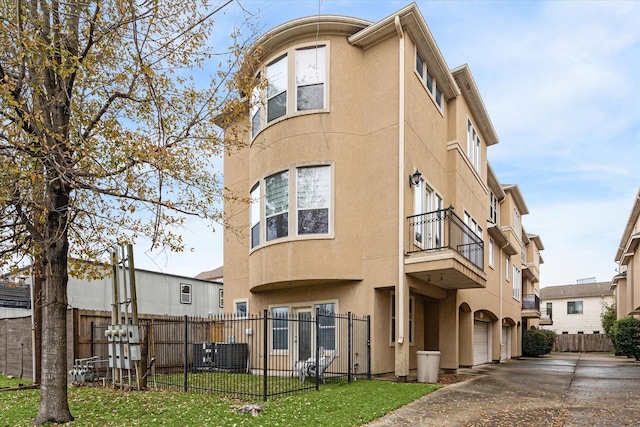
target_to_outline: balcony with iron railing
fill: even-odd
[[[540,318],[541,314],[540,309],[540,299],[538,295],[532,294],[524,294],[522,297],[522,316],[528,318]]]
[[[453,206],[449,208],[411,216],[407,218],[408,226],[408,235],[405,240],[406,244],[405,272],[430,284],[449,289],[477,288],[486,286],[486,276],[484,270],[484,244],[482,239],[454,213]]]
[[[540,313],[541,313],[540,318],[540,325],[553,325],[553,323],[552,308],[541,308]]]

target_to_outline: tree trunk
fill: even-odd
[[[46,186],[46,202],[48,209],[45,225],[44,254],[44,273],[45,277],[43,289],[42,320],[42,361],[41,374],[42,378],[39,408],[34,424],[38,425],[48,422],[63,424],[73,420],[68,404],[67,393],[67,334],[66,323],[68,274],[67,270],[68,244],[67,222],[69,193],[63,186],[55,185],[55,181]]]

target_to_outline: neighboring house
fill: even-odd
[[[233,195],[225,205],[225,218],[230,218],[232,231],[226,232],[224,258],[225,312],[258,313],[268,309],[273,314],[306,319],[317,310],[371,315],[371,373],[395,372],[401,381],[417,366],[416,351],[436,350],[441,352],[440,367],[451,370],[521,356],[521,330],[539,326],[539,287],[542,242],[539,236],[525,232],[522,218],[529,212],[518,185],[501,185],[487,161],[488,148],[499,141],[468,66],[450,70],[415,3],[378,22],[340,16],[314,16],[290,21],[268,32],[257,41],[263,66],[255,75],[269,84],[255,88],[247,121],[226,127],[227,138],[244,132],[245,147],[225,157],[224,186]],[[273,322],[269,341],[275,358],[287,358],[292,365],[315,346],[314,335],[304,334],[305,321],[286,326]],[[326,333],[319,344],[345,358],[347,353],[335,335]],[[250,206],[239,201],[250,197]]]
[[[31,296],[30,285],[22,281],[11,281],[11,282],[0,280],[0,319],[30,316],[31,302]]]
[[[604,334],[600,316],[604,305],[614,303],[613,292],[610,288],[610,282],[596,282],[594,283],[583,283],[568,285],[542,287],[540,291],[541,305],[551,317],[551,324],[542,325],[541,328],[554,331],[558,334]]]
[[[198,279],[219,282],[223,283],[223,266],[214,269],[202,272],[195,276],[196,279]]]
[[[214,316],[222,314],[223,298],[223,283],[145,270],[136,269],[135,273],[138,313],[143,314],[183,316]],[[69,276],[67,287],[68,307],[87,310],[111,311],[113,300],[113,278],[110,276],[97,280],[80,279]],[[124,291],[122,270],[120,270],[120,300],[124,301],[132,296],[128,290],[126,295]],[[23,281],[30,286],[31,279],[28,267],[21,272]],[[30,310],[24,310],[24,315],[30,315]],[[127,278],[129,273],[126,268]]]
[[[630,315],[640,316],[640,197],[640,189],[639,189],[634,201],[630,216],[623,233],[618,249],[616,253],[615,260],[618,264],[618,274],[612,279],[612,288],[616,298],[617,318],[621,319]]]

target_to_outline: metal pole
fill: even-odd
[[[267,390],[268,382],[267,384],[268,362],[268,310],[264,308],[263,317],[263,349],[262,353],[263,357],[263,401],[267,401]]]
[[[95,355],[94,350],[94,323],[92,320],[90,323],[90,356],[92,357]]]
[[[133,249],[131,244],[128,244],[127,249],[128,254],[127,254],[129,273],[129,278],[131,290],[131,305],[132,309],[133,325],[138,326],[139,324],[138,314],[137,299],[137,292],[135,276],[135,271]]]
[[[184,317],[184,388],[184,392],[188,392],[188,317],[186,314]]]
[[[350,383],[352,380],[352,338],[353,340],[352,331],[352,313],[348,311],[348,382]]]
[[[319,376],[320,378],[319,372],[320,354],[319,350],[320,336],[320,325],[319,321],[320,311],[319,307],[316,307],[315,326],[316,331],[315,350],[315,363],[316,367],[315,372],[316,372],[315,379],[315,386],[316,390],[319,390]]]
[[[371,349],[370,351],[371,345],[371,332],[370,315],[366,315],[367,321],[367,379],[371,380]]]
[[[125,262],[125,249],[123,244],[121,247],[121,261],[123,277],[123,290],[124,296],[123,303],[125,304],[123,312],[124,314],[124,324],[129,324],[129,316],[127,304],[128,300],[128,293],[127,278]]]

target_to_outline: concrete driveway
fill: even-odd
[[[485,365],[469,371],[479,375],[471,380],[451,385],[411,403],[367,425],[369,427],[396,426],[558,426],[640,426],[640,364],[631,359],[603,354],[555,353],[541,358],[525,358],[495,365]]]

